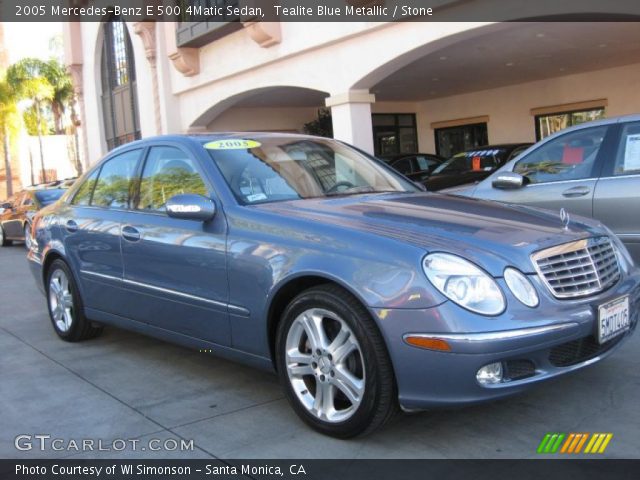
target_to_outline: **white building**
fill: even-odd
[[[316,119],[319,107],[330,106],[334,136],[372,152],[418,151],[447,154],[480,144],[533,141],[555,128],[591,118],[640,112],[640,30],[637,23],[494,23],[486,22],[292,23],[288,22],[162,23],[127,23],[114,18],[104,23],[65,23],[66,58],[74,77],[83,117],[85,154],[89,164],[96,161],[113,146],[143,136],[200,131],[302,131],[304,124]]]

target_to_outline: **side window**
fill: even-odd
[[[81,185],[75,194],[71,202],[72,205],[85,206],[90,205],[91,198],[98,176],[100,169],[98,168],[87,177]]]
[[[406,175],[412,173],[412,169],[411,160],[410,158],[403,158],[396,161],[392,164],[393,167],[401,173]]]
[[[163,147],[151,147],[144,168],[140,188],[140,195],[137,207],[139,209],[157,211],[163,211],[166,203],[171,197],[180,194],[193,194],[208,195],[207,188],[197,169],[195,161],[178,148],[162,146]]]
[[[424,156],[417,156],[416,159],[418,165],[418,169],[421,171],[429,170],[432,167],[437,163],[436,161],[428,157]]]
[[[622,175],[640,174],[640,122],[636,122],[627,124],[623,127],[617,152],[616,160],[614,166],[613,174],[617,176]]]
[[[514,172],[524,175],[533,183],[543,183],[559,181],[577,180],[591,177],[595,160],[607,130],[606,126],[585,129],[565,134],[550,141],[525,156],[515,164]]]
[[[95,187],[91,201],[91,205],[110,208],[129,208],[132,186],[132,181],[137,163],[142,151],[139,149],[123,153],[112,158],[103,164],[97,181]]]

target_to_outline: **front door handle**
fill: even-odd
[[[140,240],[141,239],[141,235],[139,231],[135,228],[129,225],[127,225],[122,227],[121,232],[122,237],[126,240],[132,242],[136,242]]]
[[[73,233],[78,231],[78,224],[73,220],[68,220],[65,224],[65,228],[69,233]]]
[[[562,192],[563,197],[579,197],[584,196],[590,193],[590,188],[585,186],[576,186]]]

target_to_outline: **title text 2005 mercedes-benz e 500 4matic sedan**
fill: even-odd
[[[97,335],[104,324],[123,327],[276,371],[292,407],[304,421],[321,432],[343,438],[369,432],[383,424],[397,409],[412,410],[485,401],[520,392],[537,383],[594,363],[612,353],[635,329],[640,309],[640,273],[617,237],[596,221],[550,212],[424,192],[385,164],[337,141],[306,136],[277,134],[213,134],[206,136],[166,136],[139,141],[117,148],[85,175],[55,204],[39,212],[34,222],[29,260],[37,282],[45,293],[54,330],[64,340],[77,341]]]

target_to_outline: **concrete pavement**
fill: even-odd
[[[441,411],[399,416],[389,425],[367,438],[344,441],[328,438],[309,430],[295,415],[283,397],[275,376],[139,335],[108,327],[100,338],[72,345],[58,339],[50,325],[44,297],[39,293],[27,268],[23,245],[0,249],[0,458],[460,458],[533,458],[540,439],[548,432],[611,432],[615,435],[605,455],[609,458],[640,458],[640,411],[637,406],[640,395],[640,335],[636,335],[606,361],[511,399],[460,410]],[[20,452],[14,445],[15,436],[41,434],[65,440],[57,444],[62,450],[39,450],[32,436],[33,449]],[[122,446],[113,439],[129,440],[124,451],[84,451],[68,448],[70,439],[80,443],[82,439],[101,440],[103,447]],[[149,440],[155,447],[193,440],[193,450],[150,451]],[[130,449],[130,440],[137,442],[139,450]]]

